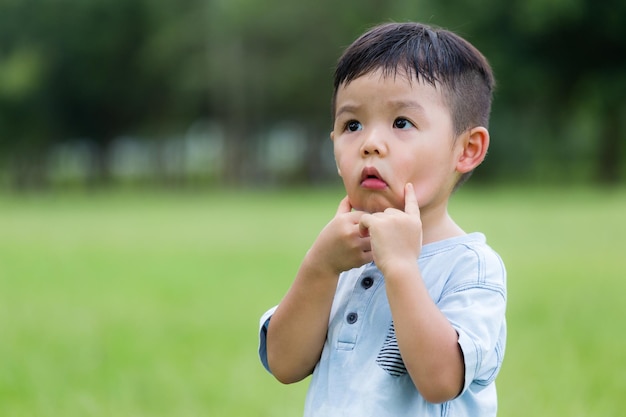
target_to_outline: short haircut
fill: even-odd
[[[488,128],[491,105],[495,81],[491,67],[480,51],[463,38],[447,30],[418,23],[388,23],[373,27],[353,42],[340,57],[335,71],[332,104],[332,115],[334,119],[337,93],[340,86],[347,84],[365,74],[381,69],[385,76],[405,75],[430,84],[436,87],[441,86],[443,97],[450,110],[454,130],[456,135],[477,126]],[[472,172],[463,175],[458,185],[466,180]]]

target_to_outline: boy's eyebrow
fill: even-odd
[[[399,109],[410,108],[420,112],[424,112],[424,107],[416,101],[410,100],[397,100],[399,101],[394,101],[390,103],[394,108]]]
[[[354,113],[358,110],[360,106],[356,105],[343,105],[337,109],[335,116],[336,117],[340,116],[343,113]]]

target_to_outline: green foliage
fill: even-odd
[[[26,1],[0,3],[0,59],[3,64],[0,71],[0,122],[0,145],[24,156],[47,151],[54,144],[74,138],[87,138],[106,154],[110,143],[116,136],[149,131],[153,134],[175,126],[179,130],[181,117],[186,128],[190,119],[189,112],[196,113],[207,89],[198,86],[198,76],[189,72],[189,62],[197,64],[192,55],[204,53],[198,21],[192,22],[185,6],[199,6],[200,2],[175,3],[142,1],[100,0],[88,1],[62,0]],[[108,174],[104,166],[100,175]],[[179,31],[181,27],[189,30]]]
[[[122,192],[86,195],[41,195],[20,197],[0,195],[0,357],[4,358],[0,381],[0,415],[7,417],[30,416],[210,416],[231,417],[300,415],[307,383],[283,387],[264,371],[257,358],[257,323],[261,313],[281,299],[310,243],[332,215],[342,195],[340,190],[237,194],[224,192],[155,194]],[[454,196],[450,212],[467,231],[482,230],[507,263],[509,288],[507,353],[498,384],[501,417],[619,415],[626,404],[623,398],[626,382],[621,372],[626,341],[618,334],[626,309],[623,300],[626,266],[622,257],[626,233],[623,212],[626,190],[484,189],[467,186]]]
[[[626,5],[620,1],[566,0],[502,2],[491,0],[470,3],[445,0],[435,5],[439,19],[452,29],[467,35],[492,62],[498,82],[492,127],[492,149],[497,156],[489,161],[489,175],[530,175],[539,180],[581,181],[593,179],[614,184],[624,178],[624,170],[620,168],[626,156],[626,125],[621,121],[626,119],[626,109],[622,92],[626,90],[626,26],[622,24],[626,15]]]
[[[209,119],[218,122],[225,130],[224,178],[238,182],[254,179],[263,171],[256,166],[265,133],[286,121],[303,126],[308,158],[302,180],[319,165],[319,143],[331,125],[329,105],[333,67],[343,48],[365,29],[379,22],[417,20],[452,29],[474,43],[492,62],[498,82],[492,122],[492,153],[479,178],[617,182],[625,179],[626,107],[622,96],[626,88],[626,5],[622,0],[479,1],[433,0],[315,2],[226,0],[151,1],[147,0],[3,0],[0,5],[0,166],[10,170],[46,174],[45,158],[55,144],[77,138],[95,147],[95,176],[108,176],[111,141],[129,134],[158,140],[182,133],[195,121]]]

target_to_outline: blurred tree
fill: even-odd
[[[626,24],[626,3],[620,0],[531,0],[503,2],[495,0],[481,0],[470,3],[453,0],[442,0],[436,4],[436,16],[449,27],[469,37],[491,60],[499,83],[493,120],[496,136],[492,147],[499,158],[487,164],[495,168],[492,174],[503,173],[513,166],[536,175],[546,175],[567,180],[581,180],[588,166],[596,171],[595,178],[604,182],[617,182],[624,173],[621,169],[626,159],[626,100]]]
[[[198,87],[198,74],[189,70],[191,63],[196,64],[199,55],[205,58],[205,42],[199,35],[201,22],[195,21],[198,8],[203,7],[201,1],[171,2],[153,2],[138,0],[92,0],[88,2],[77,0],[4,0],[0,6],[0,57],[6,63],[1,73],[4,88],[0,88],[0,112],[3,116],[1,142],[14,150],[13,161],[20,161],[15,172],[16,183],[19,187],[24,181],[24,166],[39,166],[50,145],[58,141],[76,137],[90,139],[96,148],[94,166],[97,181],[106,181],[109,176],[109,150],[113,139],[118,135],[148,128],[152,130],[166,128],[181,118],[186,118],[206,100],[206,90]],[[43,182],[45,169],[40,169],[36,182]],[[206,65],[195,70],[201,72]]]
[[[400,20],[408,20],[419,7],[416,2],[399,2],[347,0],[339,4],[330,0],[321,0],[313,3],[273,0],[262,2],[248,0],[224,1],[214,0],[211,4],[209,19],[210,92],[213,112],[227,128],[227,162],[226,180],[236,182],[254,179],[260,169],[255,166],[254,157],[257,151],[254,132],[262,132],[275,123],[293,121],[305,127],[307,157],[298,175],[300,180],[315,178],[320,166],[320,148],[331,130],[330,100],[334,65],[343,48],[370,26],[399,16]]]
[[[7,0],[1,3],[0,18],[0,144],[4,157],[1,162],[11,162],[11,169],[18,174],[19,185],[38,184],[45,170],[41,162],[44,158],[47,147],[46,131],[51,128],[45,125],[53,123],[51,115],[45,112],[45,104],[39,92],[46,86],[45,71],[46,63],[42,46],[33,41],[25,32],[39,25],[39,22],[29,19],[29,12],[33,7],[33,2],[21,2],[17,0]],[[28,150],[36,164],[27,161],[23,156]],[[18,43],[20,48],[14,48]]]
[[[620,179],[620,165],[625,157],[626,127],[622,121],[626,119],[626,24],[626,3],[619,0],[605,0],[601,2],[589,0],[570,1],[554,4],[552,9],[545,11],[532,30],[528,30],[530,48],[533,52],[534,63],[548,73],[549,79],[543,90],[551,109],[561,109],[553,112],[556,131],[562,146],[568,146],[568,127],[578,122],[574,118],[582,110],[593,114],[596,121],[594,136],[595,144],[593,152],[595,159],[596,178],[604,182],[615,183]],[[528,16],[541,13],[532,10],[525,11]]]
[[[401,0],[393,2],[366,0],[299,2],[284,0],[169,0],[1,0],[0,13],[0,163],[9,161],[18,187],[45,182],[46,156],[53,144],[72,138],[85,138],[96,151],[96,178],[105,181],[109,174],[109,151],[114,138],[127,134],[159,139],[183,131],[196,119],[215,119],[223,127],[225,156],[223,180],[232,183],[254,181],[265,174],[258,158],[267,131],[284,122],[296,122],[305,138],[307,156],[293,178],[302,181],[320,176],[321,152],[331,128],[330,102],[334,64],[344,48],[367,28],[379,22],[417,20],[449,28],[473,42],[492,62],[499,83],[492,121],[492,154],[480,173],[482,177],[544,177],[590,179],[594,170],[596,179],[609,182],[624,178],[625,155],[626,27],[626,3],[620,0],[534,0],[503,2],[492,0],[476,0],[470,3],[457,0]]]

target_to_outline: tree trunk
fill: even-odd
[[[599,141],[599,157],[596,176],[599,182],[606,184],[614,184],[619,182],[621,174],[620,169],[620,163],[623,156],[623,149],[621,149],[625,139],[623,125],[620,119],[620,110],[622,109],[618,106],[607,106],[603,127]]]
[[[92,169],[88,181],[90,187],[98,187],[110,185],[112,181],[111,156],[112,139],[98,140],[94,148],[93,161]]]

